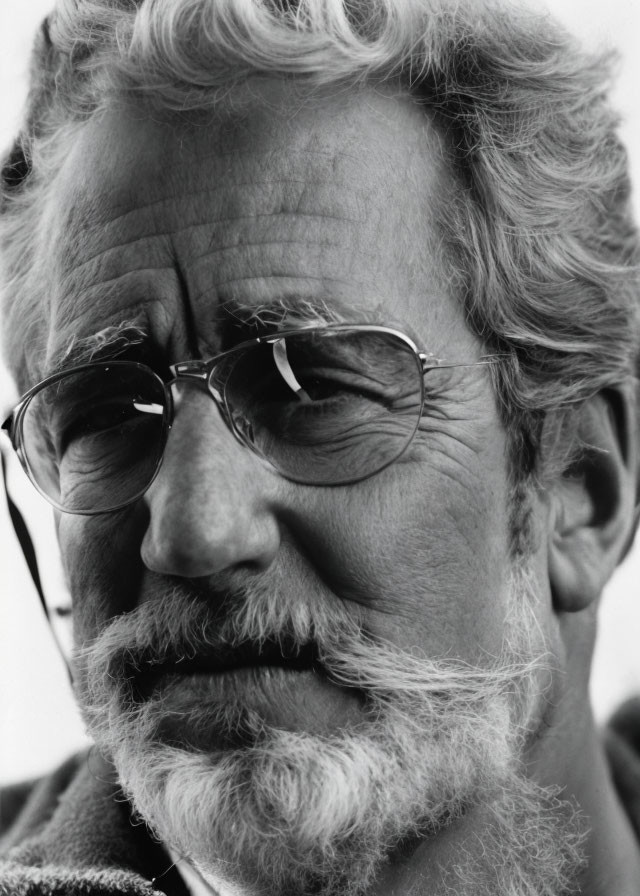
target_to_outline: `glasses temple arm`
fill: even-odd
[[[432,356],[419,353],[419,357],[424,374],[430,370],[441,369],[467,368],[491,365],[505,360],[510,356],[504,355],[489,355],[472,362],[449,362]]]

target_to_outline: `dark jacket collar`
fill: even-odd
[[[613,782],[620,800],[624,806],[637,838],[640,843],[640,696],[626,702],[613,716],[605,733],[605,744]]]
[[[51,786],[34,790],[22,815],[22,826],[26,839],[9,851],[0,865],[0,896],[139,896],[163,893],[167,896],[188,896],[188,891],[164,849],[151,837],[145,825],[132,816],[130,806],[122,794],[111,766],[92,751],[75,761],[75,774],[70,776],[68,767],[59,778],[71,778],[63,793]],[[31,819],[25,831],[25,818]]]

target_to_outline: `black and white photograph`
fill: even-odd
[[[0,709],[0,896],[640,896],[640,412],[640,3],[631,0],[0,0]]]

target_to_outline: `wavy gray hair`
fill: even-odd
[[[14,371],[33,369],[48,277],[43,276],[46,194],[52,188],[60,156],[76,128],[115,95],[128,94],[164,113],[184,115],[214,106],[233,85],[255,75],[297,76],[322,86],[397,80],[426,107],[448,137],[450,161],[459,186],[456,201],[440,211],[444,265],[463,302],[469,324],[490,350],[505,354],[495,384],[509,433],[514,481],[523,481],[535,467],[541,418],[549,412],[563,412],[593,393],[628,381],[636,375],[640,340],[639,293],[640,248],[630,211],[626,154],[615,132],[617,121],[607,102],[611,58],[585,54],[557,24],[539,15],[474,0],[194,0],[60,0],[36,43],[26,124],[5,166],[0,232],[4,247],[4,304],[12,343],[6,348]]]

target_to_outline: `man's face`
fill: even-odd
[[[84,127],[61,170],[47,217],[55,253],[48,353],[52,363],[77,341],[128,320],[149,334],[134,350],[163,376],[173,362],[212,355],[273,327],[335,320],[389,324],[410,334],[421,349],[452,361],[475,362],[483,349],[466,325],[460,301],[445,279],[437,223],[439,210],[453,195],[440,138],[422,110],[405,97],[371,89],[325,97],[271,81],[226,102],[224,109],[193,124],[157,122],[138,109],[116,106]],[[59,516],[59,539],[72,592],[77,646],[86,647],[118,617],[142,618],[158,639],[169,638],[166,608],[177,594],[227,636],[279,638],[278,626],[313,637],[331,620],[400,655],[490,669],[501,655],[511,600],[505,437],[486,367],[453,371],[430,403],[411,447],[398,462],[368,480],[349,486],[315,487],[291,483],[268,468],[232,437],[206,393],[182,387],[161,471],[144,498],[126,511],[93,517]],[[263,662],[249,652],[215,673],[192,657],[182,667],[175,657],[155,679],[150,671],[136,699],[161,700],[162,714],[150,736],[187,750],[224,757],[245,737],[258,739],[261,727],[324,739],[365,731],[371,715],[366,692],[299,664]],[[225,629],[240,606],[243,616]]]
[[[139,354],[164,376],[170,363],[200,355],[206,357],[266,330],[259,321],[288,323],[322,322],[325,307],[346,321],[384,323],[404,329],[425,350],[452,361],[476,362],[483,349],[467,329],[459,300],[444,281],[435,218],[448,189],[440,141],[421,110],[406,100],[371,91],[311,102],[275,83],[263,89],[267,99],[189,127],[155,125],[140,112],[119,108],[87,126],[71,151],[56,194],[54,237],[58,262],[49,344],[51,356],[65,351],[72,342],[126,320],[136,322],[150,333]],[[206,581],[209,576],[268,578],[289,575],[291,592],[312,594],[347,607],[374,634],[404,648],[481,664],[500,650],[505,615],[504,586],[509,567],[505,438],[486,368],[469,368],[450,375],[409,452],[389,469],[358,485],[322,489],[292,484],[267,470],[228,434],[212,402],[197,390],[185,387],[160,474],[139,508],[93,519],[62,515],[58,529],[73,592],[79,643],[95,636],[109,618],[153,598],[158,582],[168,576]]]

